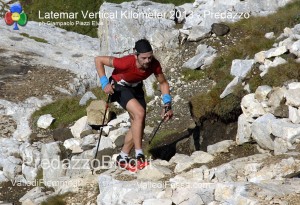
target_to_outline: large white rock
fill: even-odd
[[[263,86],[258,86],[258,87],[255,92],[255,99],[256,99],[260,102],[265,101],[263,100],[267,100],[267,95],[272,91],[272,87],[271,87],[267,85],[261,85]]]
[[[287,141],[287,142],[294,143],[296,139],[299,139],[300,137],[300,124],[296,124],[292,123],[286,119],[279,119],[271,121],[271,131],[274,136],[279,137]]]
[[[289,88],[287,89],[296,89],[300,88],[300,82],[291,82],[293,83],[289,83],[287,87]]]
[[[79,139],[80,138],[80,134],[84,131],[86,130],[90,130],[92,128],[88,125],[87,116],[85,116],[81,118],[75,122],[73,126],[70,127],[71,132],[74,137]]]
[[[269,106],[274,109],[279,106],[280,106],[281,103],[284,99],[286,91],[286,88],[284,87],[275,87],[277,88],[273,88],[272,93],[271,91],[268,97],[269,97],[268,103],[267,101],[268,106]]]
[[[4,182],[8,182],[10,180],[6,178],[3,172],[4,171],[0,171],[0,184]]]
[[[97,97],[90,91],[89,91],[85,93],[80,100],[79,105],[84,106],[82,105],[86,105],[87,101],[91,99],[97,99]]]
[[[289,157],[290,158],[283,159],[279,161],[275,161],[268,164],[258,171],[249,176],[249,181],[257,183],[266,180],[282,179],[284,177],[290,174],[296,173],[300,171],[300,163],[299,165],[300,160]]]
[[[290,52],[293,53],[299,57],[300,57],[300,38],[299,40],[293,43],[290,49]]]
[[[23,161],[23,164],[29,166],[37,168],[40,165],[41,161],[41,154],[38,148],[32,146],[30,143],[26,142],[22,144],[21,144],[19,148],[20,150],[20,154]]]
[[[197,48],[196,52],[196,56],[195,56],[191,58],[186,62],[182,65],[182,67],[191,69],[195,69],[200,68],[204,65],[208,65],[206,60],[210,57],[216,53],[216,50],[211,47],[206,45],[200,44]]]
[[[161,180],[164,178],[171,176],[172,172],[173,173],[170,169],[163,166],[155,165],[150,164],[145,168],[137,173],[137,179],[142,180],[156,181]]]
[[[220,201],[224,201],[230,204],[234,204],[234,201],[236,197],[235,195],[238,194],[235,192],[240,192],[245,190],[245,188],[243,185],[238,186],[237,184],[233,183],[218,183],[215,190],[215,200]]]
[[[168,199],[148,199],[144,201],[142,205],[155,205],[153,204],[158,205],[172,205],[172,200]]]
[[[91,150],[87,150],[80,154],[72,156],[72,159],[71,157],[69,163],[69,167],[70,168],[66,169],[66,178],[70,180],[74,179],[74,186],[78,186],[82,185],[77,183],[80,182],[76,179],[80,178],[84,178],[84,181],[89,181],[85,179],[87,178],[86,177],[91,175],[91,168],[95,168],[94,169],[98,168],[99,164],[95,163],[93,164],[91,160],[93,159],[94,155],[93,151]],[[102,159],[101,158],[101,163],[104,163]],[[66,190],[68,189],[66,186]],[[72,184],[71,181],[70,184]]]
[[[288,107],[289,109],[289,118],[293,123],[298,124],[300,123],[300,111],[298,107],[298,109],[294,107],[290,106]]]
[[[130,128],[123,127],[121,127],[117,129],[110,132],[108,136],[108,137],[112,139],[113,143],[118,147],[122,146],[124,142],[124,138],[129,129]]]
[[[196,151],[192,153],[191,157],[195,163],[197,163],[202,164],[207,163],[213,160],[214,160],[214,156],[213,156],[210,154],[206,152],[202,151]]]
[[[286,100],[286,104],[294,107],[300,107],[300,88],[296,89],[293,89],[287,90],[285,94]]]
[[[16,130],[13,134],[14,139],[18,140],[19,141],[26,141],[28,140],[31,133],[32,133],[31,129],[29,125],[29,120],[34,111],[43,106],[51,102],[52,102],[52,100],[50,96],[44,95],[42,99],[39,99],[35,97],[31,97],[26,99],[25,101],[17,103],[15,103],[5,100],[0,99],[0,103],[4,108],[4,112],[3,114],[12,116],[12,118],[16,121],[17,125],[17,129]],[[0,21],[0,25],[1,23],[3,21]],[[0,43],[2,39],[1,37],[0,41]]]
[[[72,150],[72,153],[80,153],[84,151],[81,148],[82,139],[75,138],[71,138],[66,140],[65,140],[63,144],[66,149],[68,149]]]
[[[208,170],[207,166],[203,165],[202,166],[198,168],[194,168],[187,172],[185,172],[178,174],[173,178],[172,179],[173,182],[183,182],[187,180],[194,180],[200,183],[204,181],[206,179],[204,175],[208,172]]]
[[[279,56],[285,53],[286,51],[287,53],[287,48],[284,46],[280,46],[280,47],[269,49],[267,52],[266,50],[265,57],[268,58]]]
[[[82,141],[81,145],[80,145],[83,150],[88,150],[93,148],[94,146],[95,148],[96,143],[96,139],[100,138],[99,137],[99,135],[97,134],[90,134],[92,135],[85,136],[82,140]]]
[[[244,143],[252,141],[251,140],[251,124],[247,119],[244,114],[241,114],[238,119],[238,125],[236,138],[236,142],[239,146],[240,145]]]
[[[289,147],[291,147],[287,141],[281,138],[277,137],[276,139],[275,137],[274,144],[274,155],[278,155],[287,153],[289,149]]]
[[[214,197],[214,194],[215,184],[211,183],[199,183],[198,181],[192,180],[185,180],[187,181],[176,183],[177,182],[173,183],[171,181],[171,186],[173,190],[171,200],[172,198],[173,203],[178,204],[182,204],[187,205],[191,204],[192,205],[197,204],[201,205],[202,204],[207,204],[212,201],[213,201]]]
[[[101,54],[122,54],[131,52],[135,41],[142,38],[146,38],[150,40],[151,43],[159,43],[158,47],[174,48],[178,46],[177,41],[178,33],[170,35],[175,30],[173,27],[175,23],[171,16],[175,6],[172,4],[163,4],[146,1],[135,1],[131,2],[125,2],[121,4],[103,3],[100,8],[100,13],[114,15],[113,18],[100,17],[99,30],[98,32],[100,40],[101,50]],[[150,17],[151,13],[153,17]]]
[[[207,146],[207,152],[212,155],[215,155],[219,153],[229,152],[229,147],[233,146],[234,144],[235,146],[235,142],[232,140],[225,140],[220,142],[219,142],[212,145]]]
[[[3,171],[3,175],[8,179],[11,181],[14,181],[16,176],[22,173],[22,168],[20,164],[21,163],[15,163],[8,159],[1,160],[0,158],[0,167],[2,167]]]
[[[191,29],[187,40],[190,41],[199,41],[203,39],[207,36],[207,34],[209,31],[207,29],[200,26],[193,26]]]
[[[276,119],[273,114],[268,113],[256,119],[252,124],[251,131],[252,129],[252,137],[262,148],[267,149],[274,150],[274,142],[272,139],[271,132],[272,134],[272,127],[271,129],[272,121],[274,121]]]
[[[38,168],[33,168],[35,167],[26,166],[24,163],[22,166],[22,173],[27,181],[30,182],[34,182],[34,181],[36,178],[38,170]]]
[[[43,144],[41,151],[42,160],[41,161],[41,166],[43,170],[43,178],[44,184],[46,184],[53,188],[58,189],[60,188],[60,183],[62,183],[61,179],[65,176],[66,170],[65,166],[61,160],[61,150],[60,146],[63,146],[58,142],[52,142],[47,144]]]
[[[116,119],[111,120],[108,124],[109,125],[115,127],[119,124],[123,122],[128,122],[130,118],[129,114],[127,113],[129,112],[125,112],[125,113],[118,115]]]
[[[185,170],[189,169],[194,163],[194,161],[188,156],[183,154],[179,154],[177,153],[170,159],[169,163],[172,164],[176,164],[174,171],[175,173],[179,173],[184,171]]]
[[[20,156],[20,150],[19,148],[21,144],[20,142],[12,138],[0,138],[0,160],[8,158],[10,156]]]
[[[235,59],[237,60],[233,60],[232,63],[230,74],[236,77],[245,78],[248,73],[250,72],[252,67],[255,62],[256,61],[252,59],[250,60],[245,60]]]
[[[264,63],[266,58],[265,57],[265,52],[267,51],[261,51],[257,53],[256,53],[254,57],[254,61],[262,64]]]
[[[243,112],[247,118],[249,117],[256,118],[265,114],[266,113],[263,107],[255,98],[255,96],[254,92],[243,97],[241,103],[241,107]]]
[[[274,32],[270,32],[265,34],[265,38],[270,39],[276,38],[275,37]]]
[[[87,123],[90,125],[102,125],[105,112],[106,108],[106,102],[103,100],[93,100],[86,109],[87,113]],[[108,117],[108,112],[106,112],[105,120],[104,121],[104,125],[107,121]]]
[[[240,83],[241,83],[242,79],[239,77],[237,76],[229,83],[221,94],[220,97],[221,99],[225,97],[233,92],[235,87]]]
[[[152,199],[157,197],[157,196],[164,188],[161,182],[126,181],[120,181],[113,178],[106,173],[102,173],[98,178],[100,194],[98,196],[97,200],[97,204],[105,205],[120,204],[124,202],[127,204],[142,204],[142,202],[148,199]]]
[[[113,142],[111,138],[102,136],[100,140],[100,143],[98,151],[100,151],[106,149],[113,149],[115,148],[115,144]]]
[[[37,122],[37,126],[40,128],[47,129],[52,123],[55,119],[56,118],[53,118],[51,114],[48,114],[40,116]]]
[[[39,187],[35,187],[28,192],[22,197],[19,200],[22,204],[27,205],[41,204],[42,202],[46,201],[47,198],[53,195],[53,193],[51,191],[46,193],[46,192],[42,190],[45,188]]]

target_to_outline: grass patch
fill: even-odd
[[[187,81],[193,81],[206,78],[206,72],[202,70],[197,70],[187,69],[183,69],[182,74],[184,76],[184,80]]]
[[[38,42],[44,43],[48,43],[49,42],[44,39],[38,37],[32,36],[31,36],[28,34],[24,33],[20,33],[20,35],[21,35],[28,38],[32,39]]]
[[[145,150],[145,155],[149,157],[150,156],[151,156],[150,150],[156,147],[160,144],[166,139],[169,137],[167,136],[171,136],[177,133],[179,133],[175,130],[160,130],[160,131],[156,133],[156,134],[151,142],[152,143],[148,145]]]
[[[39,117],[40,116],[46,114],[50,114],[56,119],[55,122],[49,127],[52,129],[59,127],[66,127],[71,123],[86,115],[86,106],[80,106],[79,104],[80,98],[76,97],[77,98],[68,97],[70,98],[66,98],[60,99],[54,102],[43,107],[39,110],[33,113],[32,118],[35,123]]]
[[[44,186],[43,182],[42,184],[43,180],[43,170],[44,169],[40,168],[37,173],[36,180],[38,183],[37,185],[40,186]]]
[[[53,196],[48,198],[47,200],[41,203],[41,205],[65,205],[68,203],[65,200],[65,198],[73,194],[69,193],[65,193],[67,194]]]
[[[270,68],[268,72],[265,76],[261,77],[258,75],[256,75],[249,79],[249,83],[251,91],[255,91],[259,85],[270,85],[275,87],[279,87],[283,86],[286,81],[295,79],[296,80],[300,79],[300,64],[289,58],[288,63],[280,65],[274,68]]]
[[[54,123],[53,122],[49,129],[54,129],[60,127],[66,127],[68,126],[75,121],[82,117],[86,115],[86,109],[89,104],[90,104],[91,100],[89,101],[88,102],[86,106],[80,106],[79,103],[81,96],[76,96],[78,97],[70,97],[58,99],[58,100],[52,103],[45,106],[34,112],[31,118],[34,125],[35,125],[37,121],[40,116],[46,114],[50,114],[56,119]],[[99,88],[95,88],[91,91],[96,95],[97,99],[101,99],[105,101],[107,100],[107,95]]]
[[[282,32],[285,27],[292,27],[296,24],[300,23],[300,1],[297,0],[280,9],[274,14],[264,17],[253,17],[230,24],[227,23],[231,29],[232,39],[239,39],[235,44],[230,46],[216,58],[210,67],[206,69],[206,73],[207,77],[213,80],[218,84],[208,93],[194,96],[191,101],[192,112],[195,117],[201,121],[212,116],[226,121],[237,119],[240,112],[240,102],[245,93],[241,85],[237,87],[233,94],[230,95],[221,100],[219,97],[227,85],[233,78],[230,74],[230,71],[232,60],[237,59],[241,59],[254,58],[255,54],[261,51],[270,49],[275,42],[275,40],[264,38],[265,33],[273,31],[277,37]],[[272,86],[277,86],[282,85],[284,81],[291,79],[299,79],[298,70],[299,64],[289,61],[288,64],[282,65],[277,68],[272,68],[268,74],[262,78],[259,77],[259,71],[248,80],[252,91],[256,89],[256,87],[262,84],[266,84]]]

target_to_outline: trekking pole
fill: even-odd
[[[93,176],[94,168],[94,163],[97,157],[99,147],[100,143],[101,135],[102,137],[103,127],[105,122],[106,114],[108,110],[110,100],[111,96],[112,95],[108,95],[107,102],[106,100],[106,105],[103,119],[102,124],[100,127],[100,132],[97,145],[96,152],[93,159],[93,163],[91,167],[92,174]]]
[[[149,145],[151,143],[154,138],[154,137],[156,134],[161,125],[164,121],[166,117],[166,115],[165,115],[164,116],[162,120],[161,120],[157,126],[152,132],[150,136],[151,136],[149,141]],[[165,114],[166,114],[170,109],[169,105],[168,107],[167,105],[165,108]]]

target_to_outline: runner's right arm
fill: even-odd
[[[95,63],[96,69],[100,79],[100,81],[102,88],[106,94],[113,94],[114,92],[112,86],[109,82],[106,76],[104,65],[105,66],[113,67],[113,61],[114,57],[112,56],[98,56],[96,57],[95,58]]]

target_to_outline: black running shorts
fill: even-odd
[[[141,83],[135,87],[123,86],[116,83],[114,83],[114,94],[110,97],[112,97],[112,102],[117,101],[126,111],[126,106],[129,101],[134,98],[140,103],[145,110],[146,110],[146,103],[144,95],[143,84],[144,83]]]

